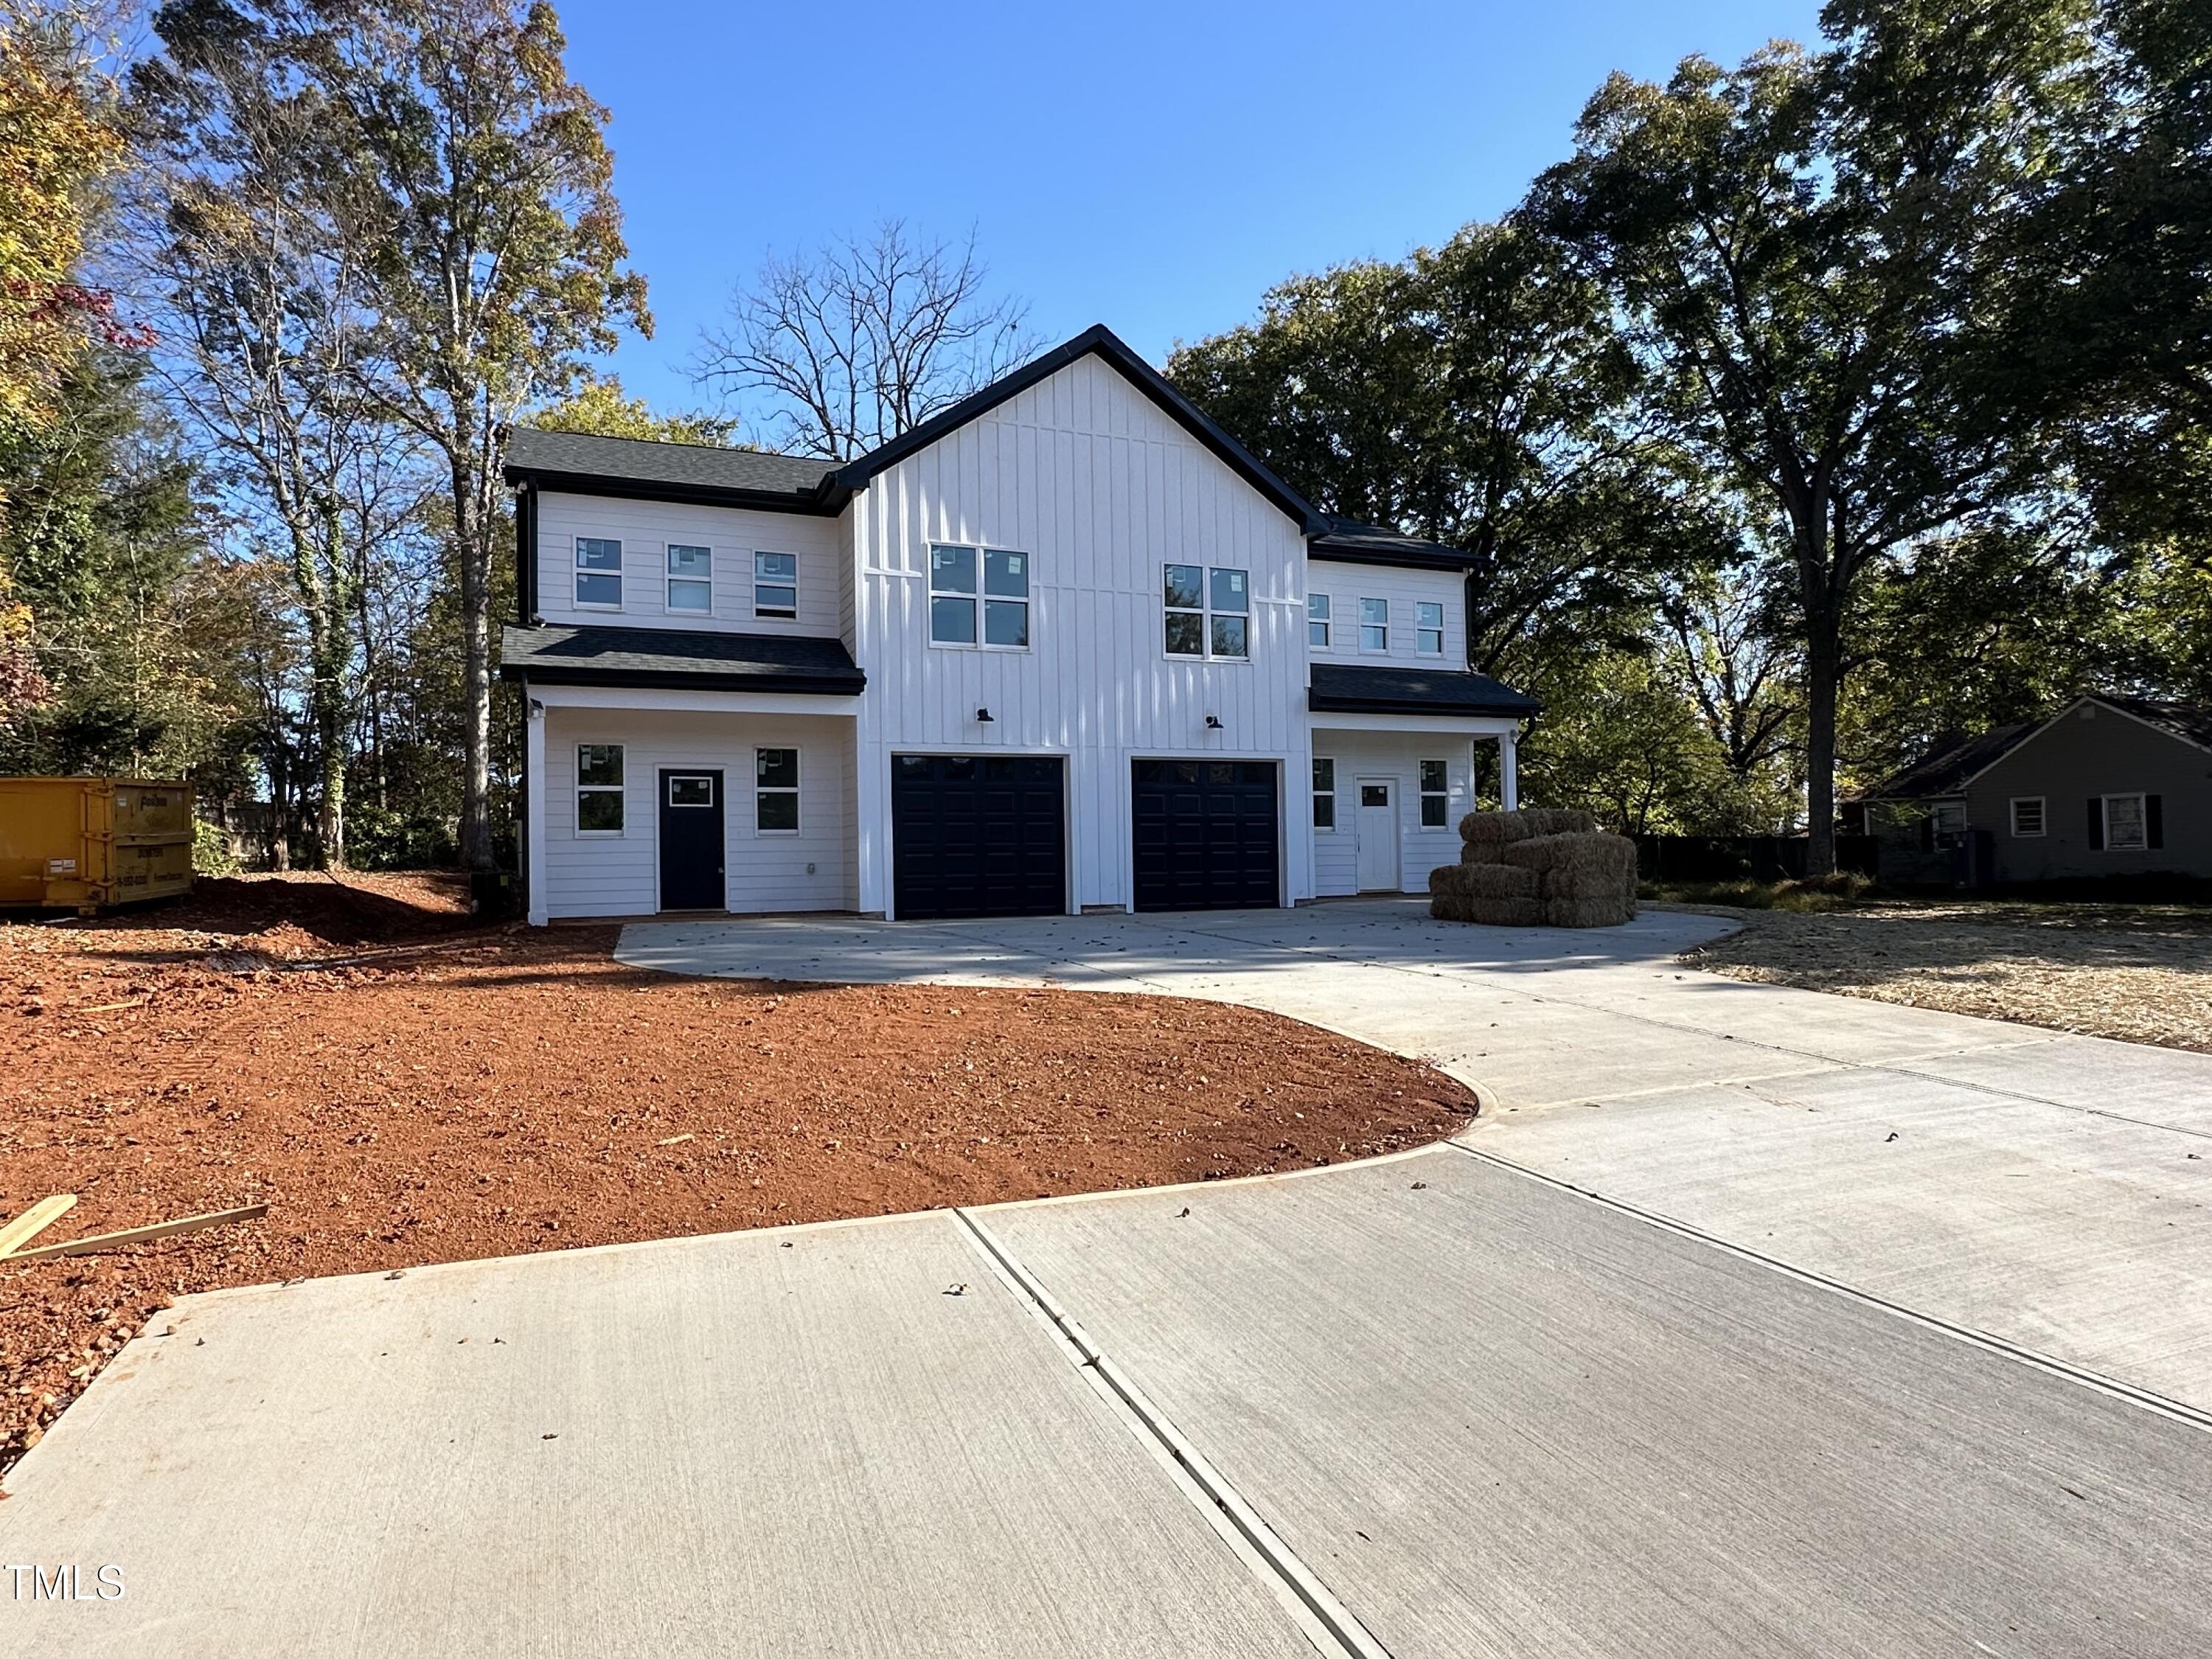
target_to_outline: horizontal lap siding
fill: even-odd
[[[725,845],[728,908],[738,913],[853,908],[851,722],[830,718],[584,709],[554,707],[546,714],[545,876],[547,914],[553,916],[640,915],[658,910],[658,787],[662,768],[720,769],[724,775]],[[584,743],[621,743],[624,747],[625,830],[622,837],[579,836],[574,830],[576,747]],[[800,750],[800,835],[762,836],[755,832],[755,749],[762,745]]]
[[[1067,754],[1074,896],[1079,905],[1129,903],[1130,759],[1141,756],[1270,757],[1284,768],[1291,801],[1284,835],[1290,896],[1310,891],[1307,838],[1297,830],[1306,769],[1304,542],[1298,528],[1115,372],[1086,357],[884,472],[854,503],[860,578],[855,633],[870,685],[863,713],[860,765],[883,775],[901,748],[972,750],[1015,750]],[[1023,653],[939,650],[927,644],[927,551],[933,541],[1006,548],[1032,556],[1031,651]],[[1251,573],[1251,660],[1242,665],[1170,661],[1164,655],[1160,567],[1170,562],[1242,568]],[[888,891],[888,863],[879,863],[869,892]]]
[[[538,614],[550,623],[778,633],[827,638],[839,634],[848,577],[841,571],[840,525],[831,518],[548,492],[538,497]],[[623,607],[617,611],[574,606],[574,545],[580,536],[620,540],[623,549]],[[673,544],[712,549],[712,614],[670,612],[665,606],[666,547]],[[753,615],[754,553],[795,553],[799,561],[798,617],[794,621]]]
[[[1399,814],[1401,890],[1425,893],[1429,872],[1437,866],[1457,861],[1460,851],[1456,824],[1474,806],[1470,738],[1458,735],[1424,735],[1320,730],[1313,734],[1314,754],[1335,758],[1336,830],[1314,832],[1318,894],[1346,896],[1357,891],[1358,781],[1363,778],[1387,778],[1395,781]],[[1423,830],[1419,824],[1419,763],[1425,759],[1446,761],[1449,791],[1445,828]]]
[[[1329,594],[1332,601],[1332,638],[1328,649],[1312,648],[1315,660],[1361,662],[1395,668],[1441,667],[1462,672],[1467,667],[1464,579],[1456,573],[1347,564],[1316,558],[1310,562],[1307,578],[1310,592]],[[1386,599],[1389,605],[1389,644],[1387,654],[1361,652],[1358,644],[1358,600],[1362,598]],[[1421,656],[1417,651],[1416,604],[1433,601],[1443,605],[1443,656]]]

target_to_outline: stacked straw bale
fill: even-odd
[[[1469,814],[1461,823],[1462,861],[1431,871],[1431,915],[1441,919],[1498,926],[1598,927],[1622,924],[1635,915],[1637,865],[1635,843],[1626,838],[1600,832],[1592,816],[1578,811],[1533,809],[1521,811]]]

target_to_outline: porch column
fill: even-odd
[[[1498,741],[1502,807],[1508,811],[1518,810],[1516,731],[1509,731],[1499,735]]]
[[[546,780],[546,711],[544,705],[529,696],[526,683],[523,690],[526,700],[526,815],[527,922],[533,927],[544,927],[549,922],[545,867]]]

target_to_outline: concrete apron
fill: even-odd
[[[1300,1175],[505,1259],[191,1297],[134,1341],[9,1477],[0,1562],[75,1565],[79,1601],[17,1595],[0,1613],[28,1651],[56,1655],[1818,1655],[2197,1656],[2211,1650],[2212,1425],[1841,1289],[1814,1283],[1455,1146]],[[117,1566],[124,1595],[99,1600],[100,1566]]]
[[[1260,1006],[1429,1061],[1475,1090],[1484,1106],[1468,1145],[1910,1307],[2176,1400],[2212,1407],[2212,1055],[2064,1036],[2020,1025],[1722,978],[1681,966],[1677,953],[1729,928],[1720,918],[1650,912],[1628,927],[1576,933],[1472,927],[1430,921],[1418,901],[1365,901],[1271,912],[886,925],[836,920],[645,925],[626,928],[617,954],[636,965],[735,977],[1037,986],[1188,996]]]

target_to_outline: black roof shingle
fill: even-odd
[[[798,505],[823,495],[835,464],[818,458],[794,457],[761,451],[578,434],[517,426],[507,431],[505,469],[510,482],[528,478],[552,489],[562,483],[647,484],[714,497],[753,496],[788,498],[785,504]]]
[[[1349,712],[1528,718],[1541,711],[1537,701],[1492,678],[1471,672],[1390,668],[1364,665],[1315,662],[1310,665],[1309,706],[1315,712]]]
[[[501,677],[549,684],[595,684],[857,696],[866,680],[840,639],[608,626],[508,626],[501,631]]]

